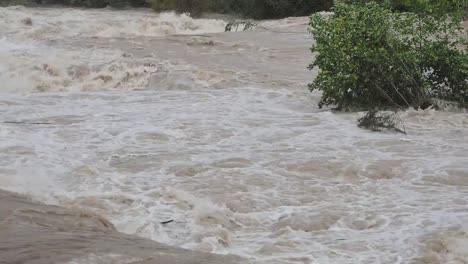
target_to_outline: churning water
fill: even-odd
[[[39,9],[11,7],[0,10],[0,188],[27,194],[37,200],[66,207],[85,208],[105,217],[123,232],[198,251],[240,255],[256,263],[300,263],[333,264],[356,263],[427,263],[460,264],[468,262],[468,116],[465,112],[408,111],[400,114],[409,134],[374,133],[356,128],[355,121],[360,113],[335,113],[315,107],[319,94],[309,94],[305,86],[316,73],[305,70],[312,58],[307,49],[313,41],[306,31],[306,17],[264,22],[270,30],[223,33],[226,22],[212,19],[195,20],[185,15],[157,14],[144,10],[113,11],[109,10]]]

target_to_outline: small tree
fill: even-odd
[[[318,106],[335,105],[339,109],[399,108],[414,107],[426,108],[433,104],[433,98],[457,101],[461,105],[467,106],[468,100],[468,59],[466,51],[458,48],[463,40],[459,37],[460,25],[465,0],[403,0],[398,2],[398,10],[388,3],[362,0],[349,3],[339,1],[334,8],[335,14],[329,18],[313,14],[310,23],[310,29],[316,41],[311,51],[316,54],[316,59],[309,69],[320,68],[319,76],[309,86],[311,91],[318,90],[323,92]]]

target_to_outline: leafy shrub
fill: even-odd
[[[311,91],[318,90],[323,92],[318,106],[335,105],[339,109],[402,108],[411,107],[426,108],[433,104],[433,98],[455,100],[461,105],[467,105],[468,83],[468,60],[466,51],[457,49],[461,42],[458,36],[463,0],[422,0],[402,1],[405,11],[395,12],[394,7],[374,1],[362,1],[344,2],[337,2],[332,17],[311,16],[310,29],[316,41],[311,51],[316,54],[316,58],[309,68],[320,68],[319,76],[309,86]]]

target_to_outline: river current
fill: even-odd
[[[100,215],[114,224],[119,231],[164,243],[203,252],[239,255],[256,263],[367,264],[419,263],[468,264],[468,115],[461,111],[408,110],[399,114],[408,133],[376,133],[357,128],[356,121],[363,113],[338,113],[316,107],[320,94],[309,93],[306,86],[317,73],[306,70],[313,57],[309,50],[314,38],[307,32],[307,17],[258,22],[263,26],[247,32],[224,32],[226,21],[219,19],[193,19],[187,15],[159,14],[146,10],[82,10],[78,9],[9,7],[0,9],[0,188],[25,194],[38,201],[70,208],[84,208]]]

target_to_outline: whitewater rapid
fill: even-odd
[[[88,10],[11,7],[0,10],[0,188],[27,194],[36,200],[71,208],[82,208],[95,212],[112,222],[118,230],[168,244],[205,252],[239,255],[255,263],[372,264],[415,263],[468,264],[468,116],[466,112],[410,111],[399,113],[409,134],[375,133],[360,129],[354,124],[361,113],[338,113],[315,107],[320,95],[308,93],[306,85],[316,75],[305,68],[313,59],[308,50],[314,39],[306,32],[307,17],[261,22],[263,27],[250,32],[223,33],[226,21],[211,19],[193,19],[186,15],[156,14],[148,10]]]

